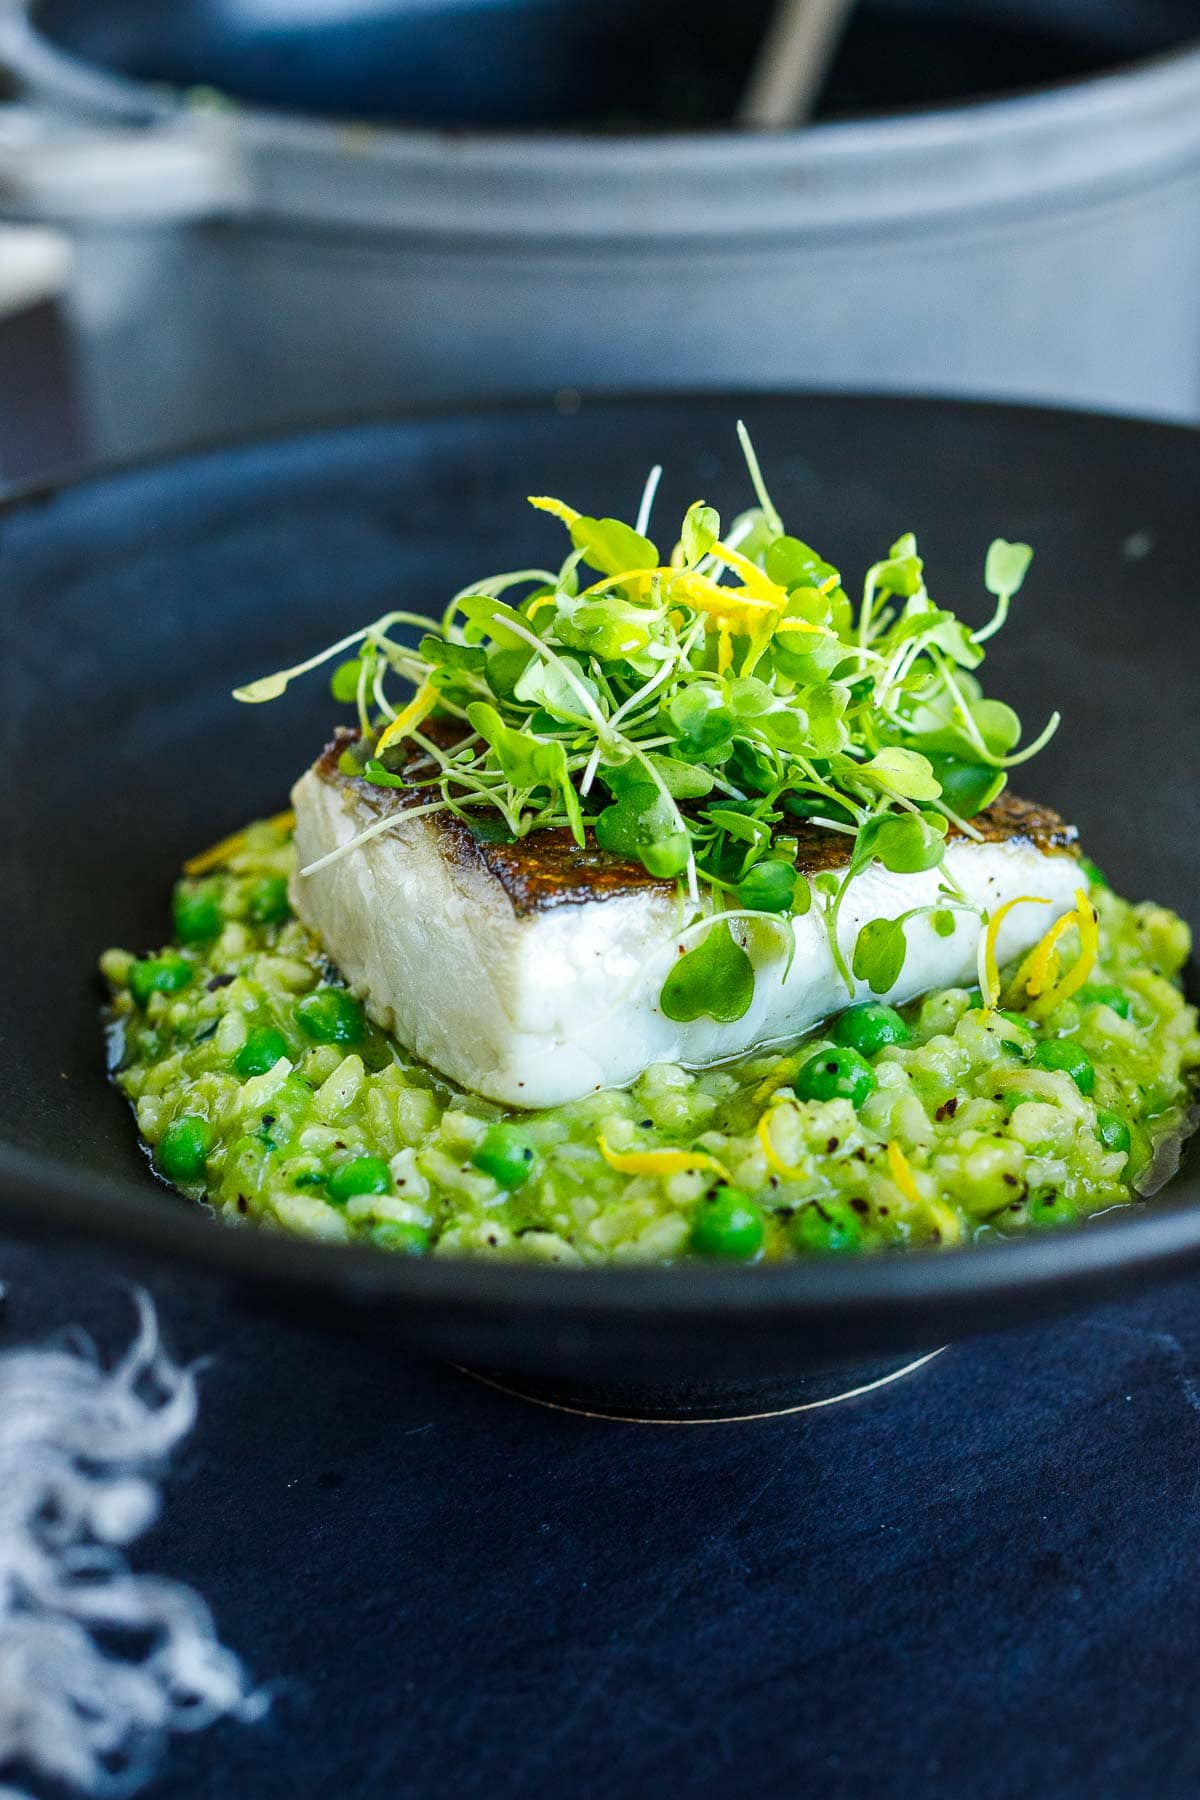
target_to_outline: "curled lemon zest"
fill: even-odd
[[[1080,989],[1091,973],[1099,953],[1098,914],[1085,888],[1080,888],[1076,894],[1076,910],[1065,916],[1067,921],[1077,923],[1080,937],[1080,954],[1068,972],[1035,999],[1028,1010],[1040,1019],[1047,1017],[1060,1004]]]
[[[950,1244],[958,1244],[962,1235],[961,1220],[946,1203],[936,1198],[926,1199],[921,1193],[911,1166],[897,1142],[893,1139],[887,1145],[887,1159],[891,1176],[897,1187],[912,1204],[923,1208],[934,1224],[943,1242]]]
[[[962,1240],[962,1222],[956,1213],[946,1204],[939,1200],[930,1200],[925,1202],[926,1209],[937,1229],[943,1243],[950,1245],[956,1244]]]
[[[242,849],[247,833],[243,828],[183,862],[183,873],[190,877],[203,875],[227,862]],[[295,824],[295,812],[288,809],[267,819],[264,823],[273,828],[291,830]]]
[[[696,1170],[706,1170],[718,1174],[724,1182],[731,1183],[732,1179],[728,1170],[718,1159],[702,1151],[675,1150],[669,1149],[638,1151],[623,1153],[612,1150],[602,1133],[597,1140],[600,1153],[609,1166],[621,1173],[665,1177],[678,1173]]]
[[[1015,997],[1035,998],[1055,982],[1058,976],[1060,963],[1057,947],[1059,940],[1077,921],[1074,908],[1058,919],[1024,959],[1009,991]]]
[[[773,1073],[764,1080],[753,1092],[752,1101],[754,1105],[760,1105],[779,1089],[789,1085],[794,1079],[804,1059],[799,1055],[785,1058]]]
[[[711,554],[742,576],[745,592],[782,610],[787,600],[787,591],[774,581],[755,563],[737,550],[717,539],[712,546]]]
[[[772,628],[785,609],[786,595],[779,589],[771,599],[745,588],[724,587],[704,576],[688,571],[674,576],[671,585],[671,594],[682,599],[696,611],[715,621],[724,621],[737,635],[754,636]]]
[[[425,719],[437,703],[438,691],[427,681],[419,688],[410,702],[386,727],[375,746],[375,753],[377,757],[392,744],[401,739]]]
[[[724,676],[732,664],[733,659],[732,632],[727,622],[722,621],[718,625],[718,639],[717,670],[719,675]]]
[[[552,593],[546,593],[536,597],[526,609],[525,616],[528,620],[532,620],[538,612],[548,606],[552,607],[557,604],[557,596]]]
[[[587,599],[619,586],[642,598],[647,597],[654,582],[662,582],[669,601],[677,599],[715,622],[725,621],[736,634],[754,636],[771,629],[782,614],[787,600],[786,594],[772,585],[772,597],[768,598],[745,587],[725,587],[693,570],[661,566],[632,570],[605,576],[582,591],[580,598]]]
[[[791,1100],[785,1098],[775,1103],[761,1115],[756,1128],[756,1135],[768,1163],[775,1173],[788,1180],[804,1180],[811,1173],[810,1169],[797,1165],[789,1165],[784,1162],[776,1150],[771,1137],[771,1123],[779,1112],[794,1105]]]
[[[1006,917],[1017,907],[1023,904],[1053,904],[1047,897],[1023,895],[1013,898],[996,909],[990,916],[980,942],[978,962],[979,983],[984,1001],[985,1016],[994,1011],[999,1003],[1001,986],[996,950],[999,931]]]
[[[915,1205],[922,1206],[926,1203],[916,1183],[915,1175],[904,1153],[895,1139],[888,1142],[886,1153],[889,1171],[894,1182],[906,1199]]]
[[[678,599],[707,618],[718,630],[765,641],[779,631],[835,636],[829,629],[798,618],[783,618],[789,595],[747,559],[718,543],[712,548],[745,578],[742,586],[724,586],[696,570],[666,566],[629,570],[617,575],[607,575],[585,588],[579,597],[584,600],[620,586],[639,601],[648,598],[654,582],[662,582],[668,604]]]

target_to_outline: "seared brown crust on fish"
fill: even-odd
[[[558,905],[602,900],[650,890],[673,894],[676,883],[651,877],[641,864],[611,855],[592,844],[581,850],[567,828],[543,829],[514,842],[489,842],[477,837],[467,823],[450,813],[433,816],[448,858],[488,870],[506,892],[518,917],[525,917]],[[1077,830],[1053,811],[1007,792],[970,822],[982,840],[1029,845],[1042,852],[1078,855]],[[318,776],[346,789],[377,813],[403,811],[430,798],[428,790],[383,788],[343,772],[337,767],[342,753],[356,741],[359,733],[341,728],[314,765]],[[843,835],[798,820],[788,820],[788,834],[798,839],[796,866],[808,876],[846,865],[848,839]],[[419,782],[422,773],[415,754],[406,766]],[[949,835],[953,839],[967,835],[952,824]],[[424,733],[434,735],[428,722]]]

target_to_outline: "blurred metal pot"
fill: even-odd
[[[75,317],[93,442],[104,451],[162,445],[192,436],[423,399],[568,388],[849,386],[1019,396],[1187,418],[1200,416],[1200,39],[1113,73],[1013,98],[818,126],[801,134],[498,135],[340,123],[250,108],[214,107],[69,57],[35,29],[21,0],[0,0],[0,56],[30,99],[0,124],[0,211],[68,224],[76,245]]]

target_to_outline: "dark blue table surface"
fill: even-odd
[[[177,1739],[153,1795],[175,1800],[574,1796],[973,1796],[1194,1796],[1200,1783],[1200,1286],[1194,1281],[1036,1331],[961,1344],[889,1390],[821,1412],[750,1424],[673,1427],[614,1424],[553,1413],[381,1346],[253,1316],[206,1279],[63,1246],[53,1253],[0,1241],[0,1268],[11,1289],[0,1342],[31,1341],[78,1321],[114,1356],[131,1333],[130,1276],[148,1282],[172,1348],[185,1359],[210,1354],[198,1427],[173,1468],[162,1523],[136,1548],[136,1564],[192,1582],[211,1600],[223,1637],[277,1695],[268,1721]]]

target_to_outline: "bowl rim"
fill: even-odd
[[[843,1335],[868,1333],[882,1321],[910,1339],[928,1339],[934,1325],[954,1336],[1008,1322],[1004,1314],[1054,1310],[1134,1282],[1148,1283],[1200,1267],[1200,1195],[1168,1194],[1136,1207],[1119,1207],[1083,1223],[996,1244],[943,1251],[924,1249],[746,1267],[685,1262],[673,1265],[571,1267],[467,1258],[402,1258],[359,1245],[329,1245],[227,1223],[166,1185],[109,1178],[0,1140],[0,1229],[35,1238],[74,1236],[297,1294],[335,1291],[365,1303],[404,1303],[445,1317],[528,1314],[532,1307],[552,1327],[588,1319],[644,1319],[650,1310],[667,1324],[755,1318]],[[518,394],[457,405],[436,402],[302,422],[271,432],[244,430],[157,451],[99,459],[33,478],[0,493],[0,521],[86,490],[160,471],[182,477],[188,466],[250,452],[287,452],[309,441],[444,422],[562,415],[553,398]],[[603,392],[578,396],[580,410],[804,403],[919,409],[1077,424],[1200,445],[1200,430],[1190,424],[1073,407],[863,389],[729,390],[716,387],[684,391]],[[1196,962],[1191,963],[1189,990],[1200,993]]]
[[[19,511],[36,508],[89,487],[156,472],[172,473],[178,465],[237,455],[298,448],[307,440],[482,418],[489,421],[520,415],[566,420],[610,408],[725,405],[731,418],[754,406],[814,402],[865,408],[883,405],[899,409],[937,410],[1038,421],[1061,420],[1200,443],[1200,421],[1165,415],[1142,415],[1113,406],[1012,396],[995,397],[949,389],[807,384],[791,387],[699,385],[668,389],[643,386],[629,388],[557,386],[535,391],[500,391],[472,397],[429,398],[398,405],[321,409],[271,427],[248,425],[197,433],[171,445],[89,454],[0,484],[0,520]]]

